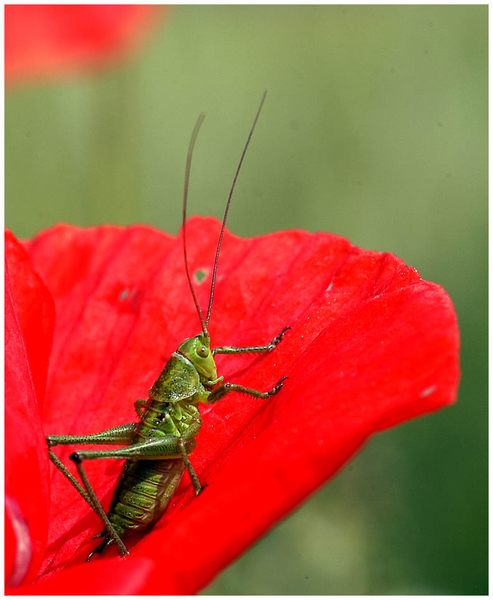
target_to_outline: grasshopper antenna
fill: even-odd
[[[205,327],[209,324],[212,308],[214,296],[218,264],[219,257],[223,239],[227,219],[232,198],[240,171],[249,145],[253,135],[254,130],[261,112],[267,94],[267,90],[265,90],[262,96],[257,112],[250,130],[237,167],[229,193],[224,213],[214,261],[213,272],[212,276],[210,294],[207,315],[205,321]]]
[[[182,218],[183,244],[183,250],[186,274],[189,286],[201,325],[204,336],[209,337],[206,320],[205,320],[196,295],[190,275],[187,255],[186,232],[186,223],[188,196],[192,158],[195,144],[201,126],[205,118],[205,113],[200,113],[195,124],[191,137],[188,149],[187,156],[185,173]]]

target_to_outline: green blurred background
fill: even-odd
[[[222,594],[486,594],[487,588],[487,6],[178,6],[171,9],[139,52],[120,66],[47,84],[12,85],[6,96],[6,223],[19,236],[29,236],[56,222],[81,224],[145,222],[174,233],[179,229],[184,160],[190,132],[199,111],[208,113],[195,156],[191,195],[192,213],[220,215],[245,137],[264,87],[270,92],[240,179],[230,218],[230,230],[244,236],[287,228],[333,231],[362,247],[393,252],[448,290],[460,315],[462,378],[458,405],[377,436],[339,475],[224,572],[204,592]]]

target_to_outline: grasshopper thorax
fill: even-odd
[[[217,370],[213,354],[210,347],[210,338],[202,333],[194,337],[186,339],[178,348],[178,352],[188,358],[197,371],[203,384],[210,384],[217,381]]]

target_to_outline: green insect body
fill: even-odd
[[[142,443],[157,438],[174,441],[178,439],[191,440],[185,445],[188,453],[194,445],[194,436],[200,428],[201,423],[197,403],[207,397],[205,385],[210,385],[207,380],[202,382],[195,365],[178,350],[170,359],[159,377],[150,391],[149,400],[135,431],[131,444]],[[153,525],[163,512],[181,480],[185,465],[182,455],[178,452],[175,459],[172,454],[168,460],[127,460],[119,484],[115,492],[108,516],[116,532],[123,538],[129,533],[143,531]]]
[[[201,427],[200,414],[196,405],[200,402],[206,402],[212,387],[222,378],[217,378],[216,366],[207,339],[200,335],[185,341],[171,357],[151,389],[143,412],[139,411],[141,418],[135,429],[131,444],[143,443],[158,438],[171,444],[170,453],[176,440],[183,439],[187,453],[193,449],[195,435]],[[149,460],[127,461],[113,500],[108,517],[119,537],[125,537],[128,533],[142,531],[153,525],[161,515],[179,483],[185,467],[182,453],[177,451],[175,459],[171,453],[168,460]],[[198,479],[194,483],[198,494],[201,489]],[[203,358],[197,352],[205,353],[203,349],[207,349],[207,356]]]
[[[286,378],[282,377],[272,389],[263,392],[240,385],[223,381],[223,376],[218,377],[214,355],[219,354],[258,353],[270,353],[281,341],[289,327],[285,327],[269,344],[241,347],[225,346],[212,349],[207,328],[211,313],[219,254],[229,206],[237,177],[265,98],[264,94],[236,172],[227,202],[215,258],[207,316],[205,320],[198,303],[189,273],[186,249],[186,206],[192,154],[197,134],[203,119],[201,114],[194,129],[187,158],[183,214],[183,244],[186,276],[202,327],[201,333],[184,341],[172,355],[150,390],[147,400],[136,400],[135,405],[139,422],[117,426],[91,435],[51,435],[47,437],[50,459],[100,517],[104,524],[104,529],[99,535],[103,540],[88,556],[87,561],[96,553],[102,553],[110,544],[116,544],[122,556],[129,553],[124,541],[133,534],[142,534],[155,524],[162,515],[179,484],[183,473],[187,470],[197,496],[204,488],[192,465],[189,455],[195,446],[195,438],[201,426],[198,404],[216,402],[233,390],[259,398],[267,398],[279,392]],[[88,479],[83,464],[85,460],[114,458],[126,460],[108,512],[105,512]],[[67,444],[98,444],[123,446],[112,450],[78,450],[69,456],[76,466],[81,483],[77,479],[54,453],[51,447]]]

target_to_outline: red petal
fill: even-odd
[[[144,558],[135,558],[122,560],[118,558],[103,562],[95,562],[91,565],[84,564],[74,568],[65,570],[49,580],[43,581],[33,586],[25,586],[5,590],[8,595],[52,595],[65,594],[67,589],[71,589],[76,595],[134,595],[145,585],[145,581],[154,566],[151,560]],[[131,559],[131,568],[128,567]]]
[[[53,308],[51,299],[39,278],[30,267],[24,251],[11,235],[7,235],[6,248],[8,255],[5,288],[5,388],[7,407],[5,418],[6,439],[5,443],[6,459],[6,476],[5,481],[7,529],[7,577],[11,584],[18,584],[25,578],[37,574],[45,546],[48,522],[49,475],[46,445],[42,429],[36,390],[43,396],[53,323]]]
[[[48,75],[93,65],[116,58],[123,52],[136,45],[145,34],[156,12],[156,7],[141,5],[66,5],[6,5],[5,10],[5,65],[6,75],[9,80],[42,75]]]
[[[210,485],[199,498],[193,498],[187,476],[159,525],[132,549],[129,571],[134,557],[154,557],[156,561],[139,593],[194,593],[257,537],[338,469],[373,432],[454,401],[458,379],[458,334],[454,310],[445,292],[438,286],[422,281],[416,272],[391,255],[359,250],[338,236],[289,231],[247,240],[225,235],[210,329],[214,345],[266,343],[286,325],[293,327],[276,351],[265,357],[219,357],[219,370],[226,378],[259,389],[269,389],[283,374],[290,376],[282,392],[267,402],[234,394],[206,410],[193,461],[200,475]],[[90,432],[134,419],[133,400],[144,397],[166,358],[182,340],[200,330],[183,273],[181,242],[146,227],[79,229],[60,226],[41,235],[28,247],[32,260],[55,298],[58,314],[46,403],[46,430],[52,433]],[[101,527],[96,518],[59,474],[53,474],[53,499],[56,508],[50,531],[51,548],[45,563],[50,573],[87,553],[87,539]],[[210,219],[194,219],[188,224],[189,254],[192,273],[199,269],[210,271],[220,224]],[[108,499],[119,469],[115,463],[93,466],[90,476],[100,497]],[[62,572],[45,579],[46,590],[74,591]],[[208,278],[196,288],[202,306],[207,306]]]
[[[5,248],[9,277],[15,304],[16,315],[20,326],[29,361],[31,373],[36,390],[38,402],[41,406],[44,398],[55,318],[55,307],[51,295],[39,277],[33,270],[27,252],[15,238],[11,232],[7,231],[5,235]]]

